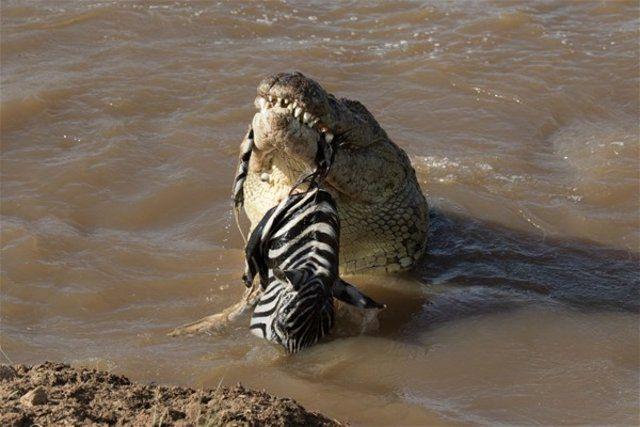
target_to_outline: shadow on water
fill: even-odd
[[[640,312],[640,258],[638,254],[605,246],[585,240],[552,238],[510,229],[492,222],[483,221],[432,208],[430,214],[431,226],[429,240],[428,254],[417,268],[408,275],[414,279],[429,285],[446,288],[447,292],[435,297],[431,304],[449,305],[446,300],[458,306],[458,316],[453,314],[444,316],[449,318],[509,309],[531,300],[543,299],[550,303],[563,303],[580,310],[622,310],[636,313]],[[432,320],[443,320],[444,306],[431,311]],[[465,302],[458,300],[456,295],[465,295]],[[460,304],[468,306],[467,310],[460,310]]]

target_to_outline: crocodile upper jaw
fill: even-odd
[[[334,138],[334,134],[328,125],[323,122],[317,117],[308,113],[294,101],[284,98],[274,98],[272,101],[258,95],[254,104],[259,108],[253,119],[253,127],[256,134],[255,139],[259,149],[265,149],[269,146],[276,147],[288,140],[308,145],[312,142],[316,142],[321,138],[325,142],[330,144]]]

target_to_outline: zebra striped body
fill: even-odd
[[[245,249],[246,259],[246,270],[242,280],[248,288],[252,286],[255,276],[259,273],[262,292],[255,306],[250,325],[253,334],[283,346],[288,352],[293,353],[312,345],[330,332],[334,321],[333,297],[362,309],[379,308],[384,307],[338,277],[340,224],[336,204],[329,192],[320,188],[319,184],[326,176],[333,162],[335,151],[330,141],[319,140],[315,162],[317,166],[314,172],[302,177],[293,186],[291,193],[302,183],[309,183],[308,191],[291,195],[267,212],[251,233]],[[243,186],[247,176],[252,151],[254,147],[253,131],[250,127],[241,146],[240,159],[233,187],[233,197],[237,223],[239,228],[238,213],[244,202]]]
[[[315,186],[306,192],[291,195],[277,206],[268,211],[252,233],[246,248],[247,269],[243,279],[247,285],[251,284],[255,275],[259,274],[263,292],[254,310],[250,328],[253,334],[279,344],[292,353],[313,345],[331,330],[334,318],[333,287],[338,278],[339,222],[335,202],[328,192]]]

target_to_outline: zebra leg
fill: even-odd
[[[261,292],[261,285],[258,283],[245,290],[242,299],[237,303],[220,312],[203,318],[197,321],[184,325],[173,330],[168,335],[172,336],[189,335],[207,333],[220,332],[225,329],[228,324],[236,320],[244,314],[247,310],[255,306]]]
[[[244,183],[248,174],[249,162],[254,147],[253,130],[250,125],[249,128],[240,146],[240,152],[237,170],[233,185],[232,193],[232,197],[234,204],[234,215],[236,224],[245,243],[247,240],[241,227],[239,218],[241,209],[244,203]]]

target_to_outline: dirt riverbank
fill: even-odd
[[[199,390],[181,387],[137,384],[124,377],[100,371],[83,368],[74,368],[65,364],[49,362],[31,367],[24,365],[0,365],[0,426],[50,425],[121,425],[126,424],[154,426],[225,425],[281,425],[336,426],[340,424],[320,414],[308,411],[291,399],[278,398],[264,392],[246,389],[240,385],[232,388],[222,387],[216,390]]]

